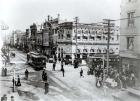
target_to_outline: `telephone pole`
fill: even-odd
[[[107,36],[108,37],[107,40],[108,38],[107,43],[107,72],[108,74],[109,62],[109,50],[110,46],[109,48],[110,44],[110,36],[111,32],[110,34],[110,28],[114,26],[111,26],[111,22],[115,20],[106,19],[102,19],[104,20],[103,24],[106,24],[108,29]]]
[[[77,40],[77,30],[79,18],[77,17],[73,18],[75,19],[75,23],[76,33],[76,50],[75,48],[76,55],[76,59],[77,57],[77,45],[78,47]]]

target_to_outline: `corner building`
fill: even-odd
[[[107,50],[107,43],[108,37],[107,35],[108,29],[105,24],[101,23],[90,23],[92,24],[79,23],[77,24],[77,28],[74,22],[65,22],[59,24],[58,38],[58,42],[57,53],[58,57],[71,58],[72,58],[72,60],[76,57],[76,53],[78,54],[77,57],[84,59],[85,59],[89,56],[93,56],[96,54],[106,54]],[[113,23],[111,23],[113,27],[111,27],[110,42],[110,54],[118,54],[119,52],[119,32],[120,30],[118,26],[114,26],[116,25]],[[76,42],[77,44],[77,49],[76,46]]]
[[[138,80],[139,84],[140,82],[140,16],[140,0],[122,0],[121,5],[121,19],[120,34],[120,49],[121,65],[121,69],[125,70],[129,70],[128,69],[133,72]]]

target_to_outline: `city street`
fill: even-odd
[[[107,89],[106,91],[107,93],[105,95],[103,88],[97,88],[95,85],[95,77],[92,75],[87,75],[87,71],[88,69],[86,65],[81,66],[77,69],[73,69],[75,68],[71,65],[64,65],[65,73],[65,77],[62,76],[62,72],[60,70],[61,66],[60,63],[57,63],[56,66],[56,71],[52,71],[52,63],[47,63],[46,68],[47,73],[48,77],[49,87],[49,93],[45,95],[44,92],[44,83],[41,76],[42,75],[42,71],[36,71],[30,66],[26,64],[26,54],[16,50],[17,51],[14,51],[16,54],[15,58],[11,58],[11,63],[15,63],[14,65],[8,66],[7,67],[8,71],[8,75],[5,77],[0,76],[0,87],[5,89],[1,89],[0,96],[1,96],[6,93],[9,100],[11,95],[13,95],[14,96],[16,100],[14,101],[36,101],[34,100],[41,101],[88,101],[113,101],[112,94],[113,92],[114,94],[117,90],[106,88]],[[19,87],[15,87],[15,91],[13,94],[12,89],[12,84],[13,70],[15,67],[15,76],[19,75],[21,79],[21,86]],[[25,80],[25,74],[24,76],[25,69],[28,69],[29,73],[29,79],[27,80]],[[81,68],[82,68],[84,72],[83,73],[84,77],[80,78],[80,73],[79,73]],[[2,61],[1,59],[1,63],[2,65]]]

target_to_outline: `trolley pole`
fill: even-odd
[[[77,40],[77,32],[78,22],[79,18],[77,17],[75,17],[75,21],[76,29],[76,50],[75,48],[76,57],[77,59],[77,45],[78,47]]]
[[[115,20],[105,19],[104,18],[105,23],[103,24],[107,24],[108,31],[107,34],[108,39],[107,42],[107,73],[108,75],[109,62],[109,50],[110,46],[109,48],[110,44],[110,27],[112,27],[110,23]]]

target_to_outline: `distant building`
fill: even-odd
[[[66,57],[74,59],[76,57],[76,53],[78,54],[77,57],[85,59],[88,56],[93,56],[96,54],[106,54],[107,50],[107,40],[108,40],[107,36],[107,32],[108,30],[106,26],[102,23],[98,23],[86,24],[78,23],[77,28],[77,35],[76,34],[76,26],[74,22],[64,22],[59,24],[58,38],[58,42],[57,53],[58,57]],[[110,40],[110,54],[118,54],[119,52],[119,30],[120,30],[118,26],[117,25],[116,27],[114,23],[110,23],[114,26],[111,29]],[[77,42],[77,51],[76,48],[76,40]],[[77,37],[77,41],[76,38],[76,36]]]
[[[140,0],[122,0],[121,9],[121,20],[122,18],[121,22],[120,39],[120,53],[122,64],[121,62],[122,66],[122,69],[125,70],[129,69],[130,71],[135,73],[135,75],[138,79],[139,83],[140,81],[140,22],[139,24],[140,20]]]

